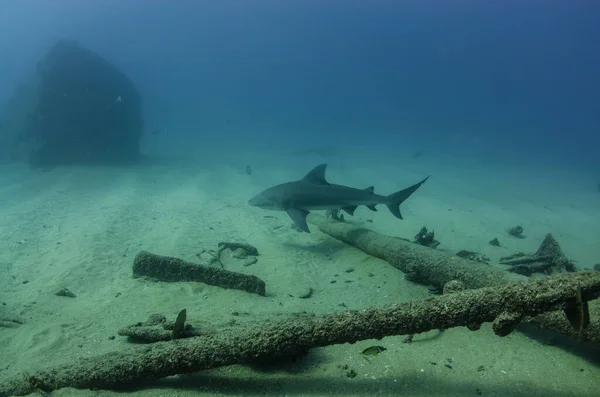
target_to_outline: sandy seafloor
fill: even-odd
[[[285,213],[268,212],[247,206],[247,200],[257,192],[276,183],[298,178],[323,159],[307,157],[281,168],[255,163],[251,175],[245,175],[245,158],[233,166],[179,161],[127,167],[59,167],[49,170],[32,170],[25,166],[13,165],[0,167],[0,315],[20,318],[24,323],[16,328],[0,328],[0,379],[22,372],[121,349],[129,344],[125,337],[116,336],[118,328],[144,320],[152,313],[162,313],[171,319],[183,308],[187,308],[189,322],[197,326],[226,324],[236,311],[250,319],[302,311],[322,313],[358,308],[429,297],[428,288],[406,281],[403,274],[384,261],[372,258],[315,230],[309,235],[295,231]],[[404,344],[402,336],[315,349],[302,361],[279,368],[228,367],[169,379],[138,390],[125,393],[64,389],[52,393],[57,396],[99,396],[122,395],[151,396],[231,395],[308,396],[338,395],[349,396],[600,396],[600,353],[586,346],[545,344],[545,335],[535,339],[518,332],[500,339],[486,326],[476,333],[460,328],[417,335],[412,344]],[[535,169],[494,171],[472,168],[467,170],[437,165],[423,157],[400,165],[362,164],[342,158],[329,160],[328,180],[358,187],[374,186],[382,195],[406,187],[430,173],[434,176],[401,207],[405,221],[396,220],[383,205],[377,213],[361,208],[348,220],[388,234],[411,238],[424,225],[435,230],[441,249],[453,254],[462,248],[482,252],[494,260],[511,253],[535,251],[547,232],[552,232],[568,256],[584,268],[600,261],[600,194],[596,188],[597,181],[574,180],[569,173]],[[266,281],[267,297],[195,283],[159,283],[132,278],[132,261],[137,251],[146,250],[198,262],[196,254],[205,249],[214,249],[219,241],[239,241],[254,244],[261,252],[257,263],[248,267],[232,265],[230,270],[255,274]],[[385,346],[387,350],[368,362],[359,353],[373,344]],[[505,229],[518,224],[524,226],[525,239],[509,238]],[[77,295],[75,299],[54,295],[64,286]],[[306,288],[315,289],[309,300],[295,297]],[[354,370],[358,376],[349,379],[341,365]],[[503,247],[492,247],[487,242],[497,236]]]

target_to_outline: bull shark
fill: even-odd
[[[297,227],[304,232],[310,233],[306,220],[309,210],[335,210],[342,209],[352,216],[358,205],[363,205],[373,211],[377,211],[376,205],[385,204],[396,218],[402,219],[399,206],[427,180],[429,176],[414,185],[387,196],[376,194],[373,186],[361,189],[329,183],[325,178],[326,164],[322,164],[315,167],[300,180],[285,183],[270,187],[249,200],[248,205],[268,210],[286,211]]]

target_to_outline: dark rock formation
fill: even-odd
[[[0,124],[6,126],[0,132],[0,141],[6,142],[10,148],[9,158],[14,161],[27,160],[34,166],[48,166],[66,164],[100,164],[133,161],[139,157],[139,144],[142,133],[141,104],[140,95],[132,82],[103,58],[75,42],[59,41],[39,62],[33,80],[19,89],[10,103]]]

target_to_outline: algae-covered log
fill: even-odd
[[[462,281],[466,288],[477,288],[502,285],[512,282],[527,280],[523,276],[510,273],[454,256],[398,238],[381,234],[364,228],[360,228],[349,224],[330,220],[321,215],[312,213],[307,217],[307,221],[318,227],[322,232],[357,248],[368,254],[385,260],[393,266],[406,273],[410,273],[424,283],[433,285],[442,288],[447,281],[456,280]]]
[[[391,335],[414,334],[430,330],[464,326],[476,330],[481,323],[495,321],[494,329],[497,334],[504,335],[511,330],[518,319],[575,305],[579,302],[598,298],[600,294],[600,272],[589,271],[554,276],[527,283],[516,283],[500,287],[491,287],[454,293],[424,300],[313,317],[299,316],[280,321],[260,322],[255,325],[226,329],[217,334],[155,343],[151,345],[137,346],[92,358],[75,360],[71,363],[37,372],[0,383],[0,397],[27,394],[37,389],[50,391],[65,387],[101,389],[112,389],[139,386],[140,382],[227,365],[249,363],[305,354],[311,348],[380,338]]]
[[[230,289],[236,289],[265,296],[265,285],[264,281],[253,275],[247,275],[218,268],[200,265],[185,261],[178,258],[157,255],[146,251],[141,251],[135,256],[133,267],[133,273],[134,277],[147,277],[161,281],[173,282],[176,281],[194,281]]]

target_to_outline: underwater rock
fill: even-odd
[[[522,239],[526,237],[523,234],[523,227],[521,226],[516,226],[509,229],[508,230],[508,234],[516,238],[519,238]]]
[[[58,296],[74,298],[76,297],[76,295],[66,288],[63,288],[54,294],[57,296]]]
[[[8,126],[0,131],[0,142],[6,143],[0,150],[13,161],[28,161],[33,166],[46,167],[69,164],[105,164],[138,160],[139,146],[143,128],[140,94],[132,81],[102,57],[73,41],[61,40],[55,44],[38,63],[36,70],[30,81],[18,90],[8,109],[3,113],[2,124]]]
[[[490,241],[489,240],[489,245],[493,246],[500,247],[500,244],[498,238],[495,238]]]
[[[351,379],[355,378],[358,374],[357,373],[354,369],[350,369],[346,371],[345,375],[346,377]]]

